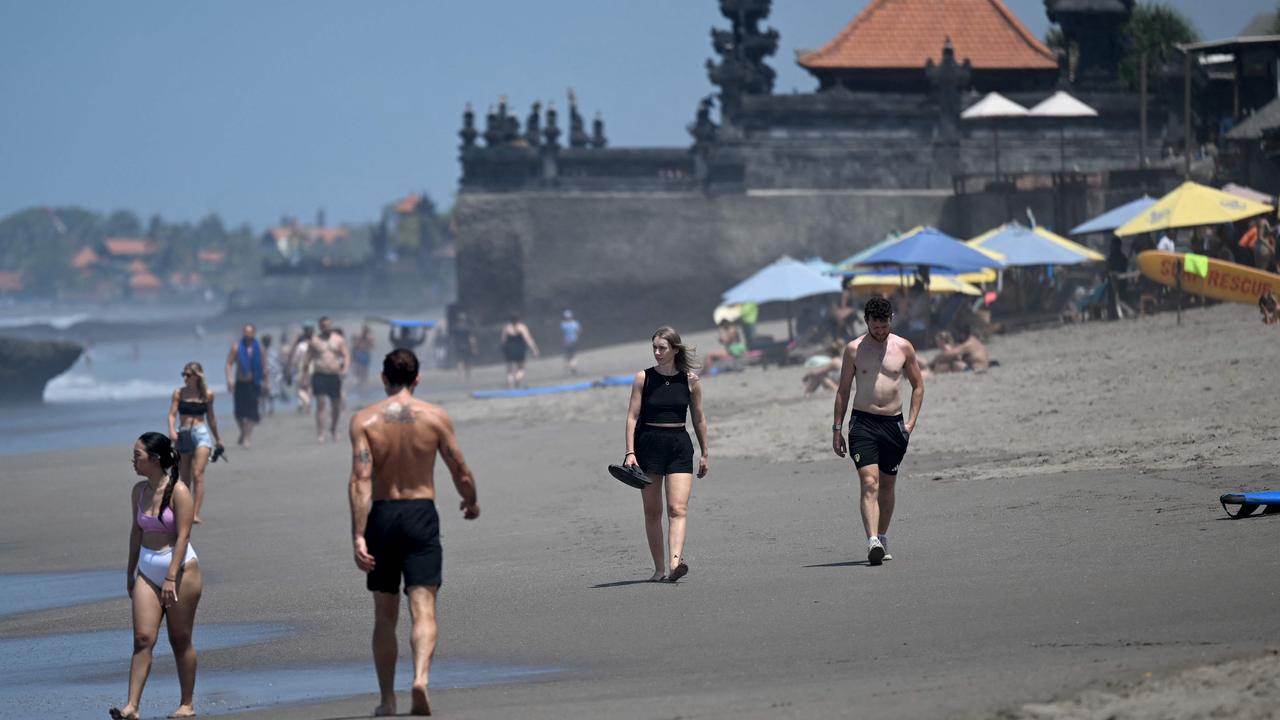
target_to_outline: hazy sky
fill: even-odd
[[[382,0],[371,2],[324,0],[222,0],[212,2],[66,0],[2,1],[0,11],[0,216],[31,205],[77,204],[101,210],[129,207],[144,217],[155,211],[171,219],[195,219],[214,210],[230,223],[246,221],[260,228],[287,213],[310,219],[323,206],[331,223],[372,220],[386,202],[411,191],[426,190],[442,204],[451,202],[459,172],[456,154],[461,111],[469,100],[481,111],[505,93],[522,118],[533,99],[554,100],[563,109],[566,87],[576,88],[585,116],[602,110],[613,145],[684,145],[698,98],[713,91],[702,65],[711,54],[708,30],[723,25],[716,0],[484,0]],[[818,47],[864,7],[866,0],[776,0],[770,23],[782,34],[776,91],[811,90],[815,82],[794,64],[795,49]],[[1253,15],[1274,7],[1272,0],[1173,0],[1208,38],[1234,35]],[[1042,0],[1005,0],[1038,37],[1047,29]]]

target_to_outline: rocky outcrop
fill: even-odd
[[[70,368],[77,361],[83,349],[80,345],[70,342],[50,340],[31,340],[7,337],[0,337],[0,405],[5,405],[41,402],[46,382]]]

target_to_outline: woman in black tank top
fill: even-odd
[[[684,558],[687,507],[694,475],[692,460],[693,449],[685,424],[687,416],[691,414],[700,449],[697,477],[704,477],[709,470],[706,422],[702,409],[702,395],[692,348],[686,347],[674,329],[662,326],[652,335],[654,366],[637,373],[633,382],[625,433],[626,451],[623,464],[640,467],[652,482],[642,493],[647,540],[654,565],[653,581],[676,581],[688,573],[690,567]],[[665,548],[662,525],[664,486],[668,521]]]

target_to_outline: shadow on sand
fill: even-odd
[[[805,568],[832,568],[839,567],[870,566],[869,561],[863,560],[856,560],[852,561],[848,561],[833,563],[806,565]]]

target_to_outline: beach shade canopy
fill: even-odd
[[[1077,117],[1098,117],[1098,111],[1066,92],[1058,91],[1030,109],[1027,114],[1034,117],[1068,118]]]
[[[804,260],[804,264],[824,274],[832,275],[833,274],[839,274],[839,270],[836,264],[830,263],[820,257],[814,256]]]
[[[923,229],[920,225],[902,234],[892,233],[887,236],[882,240],[836,263],[835,266],[840,270],[847,270],[853,268],[862,264],[862,259],[870,256],[882,249],[894,243],[901,237],[915,233]]]
[[[1147,209],[1114,231],[1117,236],[1125,237],[1150,232],[1158,232],[1174,228],[1195,227],[1228,223],[1269,212],[1274,209],[1271,205],[1250,201],[1188,180]]]
[[[1017,117],[1026,116],[1030,113],[1028,109],[996,92],[990,92],[980,100],[964,110],[961,114],[961,118],[966,120]]]
[[[1267,204],[1271,203],[1274,198],[1262,192],[1249,187],[1232,183],[1228,183],[1221,188],[1223,192],[1256,202]]]
[[[846,286],[858,290],[870,292],[891,292],[897,289],[906,289],[914,286],[919,279],[913,274],[907,274],[877,270],[854,275],[847,281]],[[983,293],[980,288],[953,275],[931,273],[927,290],[930,294],[947,294],[956,293],[980,297]]]
[[[1080,235],[1111,232],[1138,216],[1157,202],[1155,198],[1145,195],[1140,198],[1108,211],[1068,231],[1070,235]]]
[[[932,227],[923,227],[909,232],[860,260],[858,265],[869,266],[926,267],[939,270],[948,274],[958,274],[978,272],[988,269],[999,269],[1005,266],[998,254],[974,248]]]
[[[789,302],[816,295],[841,292],[841,282],[839,278],[825,274],[803,262],[784,256],[778,260],[755,273],[721,295],[723,304],[753,302],[760,304],[778,301]]]
[[[1032,228],[1013,222],[998,227],[966,242],[969,246],[996,251],[1003,255],[1006,266],[1030,266],[1069,265],[1090,262],[1102,261],[1106,258],[1099,253],[1040,227]]]

